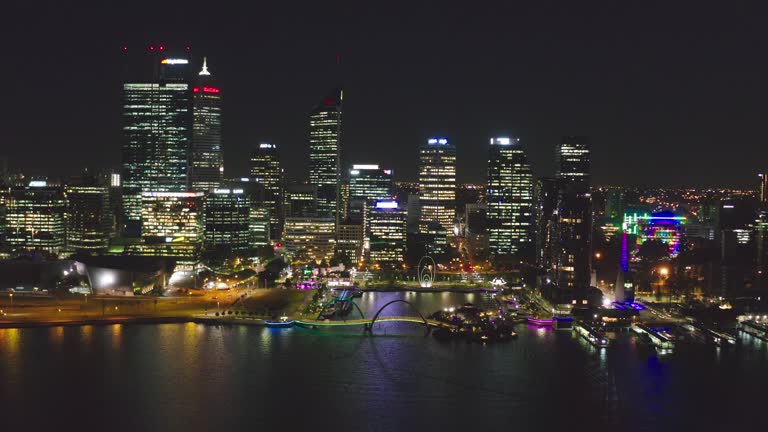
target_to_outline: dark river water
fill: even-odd
[[[0,330],[0,430],[238,431],[243,430],[555,430],[718,430],[734,426],[763,430],[768,409],[768,347],[763,342],[741,339],[738,348],[726,352],[710,346],[689,346],[661,359],[627,334],[620,336],[612,348],[598,351],[570,332],[518,325],[519,338],[509,343],[485,346],[461,342],[439,343],[415,323],[384,323],[368,336],[360,328],[306,329],[272,329],[243,326],[210,326],[194,324],[120,325]],[[479,304],[489,300],[481,294],[369,293],[357,301],[368,316],[380,306],[396,298],[410,300],[424,313],[470,301]],[[398,303],[384,315],[410,315],[409,306]]]

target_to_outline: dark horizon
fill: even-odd
[[[278,144],[287,177],[300,179],[307,156],[307,114],[338,81],[345,83],[343,152],[350,163],[375,163],[395,169],[395,181],[416,180],[417,149],[429,136],[444,136],[457,146],[459,182],[484,182],[489,137],[504,135],[520,137],[537,177],[554,173],[555,147],[563,135],[585,135],[591,137],[593,184],[702,187],[707,186],[755,187],[758,173],[768,167],[761,141],[767,63],[762,53],[768,40],[761,28],[766,12],[732,5],[686,7],[681,5],[614,5],[592,9],[572,5],[508,5],[500,2],[493,7],[476,4],[460,7],[419,5],[381,10],[359,4],[310,6],[251,5],[251,10],[186,3],[177,10],[170,4],[151,6],[133,3],[120,9],[110,5],[67,8],[54,2],[41,8],[24,5],[9,6],[8,16],[17,16],[0,31],[9,44],[4,53],[7,103],[1,108],[6,143],[0,151],[13,171],[56,176],[78,174],[83,167],[106,169],[120,165],[121,107],[120,48],[143,49],[151,44],[190,44],[198,68],[200,56],[207,56],[211,72],[219,81],[224,97],[224,152],[227,177],[245,175],[250,147],[264,141]],[[342,57],[342,72],[336,65],[337,55]]]

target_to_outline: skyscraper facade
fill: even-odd
[[[394,269],[402,266],[406,241],[406,210],[395,200],[378,200],[374,204],[370,218],[369,229],[370,240],[369,263],[379,269]]]
[[[148,255],[178,257],[177,270],[192,270],[198,261],[203,241],[203,221],[202,192],[143,192],[142,197],[142,242],[140,254]]]
[[[558,286],[562,288],[585,288],[590,286],[591,278],[591,178],[590,173],[591,151],[588,137],[568,136],[563,138],[557,152],[558,166],[557,176],[558,180],[558,203],[553,226],[553,243],[551,273]]]
[[[204,197],[204,244],[206,249],[234,253],[246,251],[250,246],[250,202],[243,189],[217,188]]]
[[[269,211],[271,236],[272,240],[281,238],[283,213],[282,211],[283,201],[283,175],[280,163],[278,150],[276,144],[266,143],[261,143],[255,148],[251,154],[250,163],[250,176],[253,181],[260,183],[263,187],[263,206]]]
[[[7,220],[5,241],[13,251],[38,250],[57,254],[61,252],[65,245],[65,223],[66,201],[62,187],[51,185],[44,181],[32,181],[26,186],[15,186],[10,189],[7,205]]]
[[[189,148],[192,135],[192,98],[186,72],[189,62],[188,58],[163,58],[160,62],[157,79],[140,82],[126,82],[123,86],[123,134],[122,157],[123,216],[124,232],[130,236],[138,236],[141,228],[142,192],[182,192],[186,190],[188,180],[187,173]]]
[[[377,200],[391,199],[393,193],[392,170],[386,169],[381,169],[378,165],[366,164],[354,164],[349,172],[349,177],[348,181],[349,189],[348,208],[346,214],[353,221],[359,223],[364,223],[366,214],[372,210],[374,205]]]
[[[343,93],[342,89],[336,89],[323,99],[310,113],[309,144],[309,183],[317,187],[317,201],[318,213],[325,217],[330,217],[338,221],[339,212],[337,207],[340,199],[341,167],[342,103]]]
[[[107,249],[110,236],[112,232],[113,214],[110,208],[109,193],[109,187],[93,184],[81,184],[77,185],[68,185],[65,189],[67,201],[66,214],[66,227],[67,249],[74,252],[87,251],[103,251]]]
[[[220,186],[224,170],[223,161],[222,124],[222,91],[214,82],[210,73],[207,68],[207,60],[204,58],[202,71],[198,74],[198,83],[192,88],[193,114],[193,124],[192,139],[190,151],[190,168],[189,173],[191,190],[207,192]]]
[[[533,176],[531,167],[517,138],[491,138],[488,164],[487,197],[488,208],[487,214],[489,241],[489,252],[493,255],[511,255],[523,250],[529,251],[533,243]]]
[[[419,223],[419,232],[426,233],[430,231],[428,226],[430,222],[435,222],[440,224],[446,232],[452,235],[455,220],[456,204],[456,148],[444,138],[431,138],[420,148],[419,161],[419,200],[421,207],[421,213]]]

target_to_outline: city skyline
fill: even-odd
[[[716,36],[707,31],[720,12],[702,7],[695,12],[700,22],[676,33],[674,16],[683,12],[672,7],[652,27],[643,24],[656,17],[655,10],[570,10],[562,14],[537,6],[509,6],[495,16],[478,7],[475,19],[463,21],[460,9],[416,7],[397,30],[388,25],[391,14],[353,8],[306,9],[294,14],[272,5],[262,15],[273,20],[267,28],[241,37],[214,21],[207,22],[184,13],[160,26],[163,6],[156,17],[135,25],[135,12],[113,17],[107,29],[103,10],[73,10],[70,25],[89,17],[88,24],[66,35],[54,56],[58,79],[41,79],[49,60],[28,55],[37,41],[20,40],[5,56],[16,67],[3,71],[19,87],[9,89],[7,140],[13,144],[2,151],[12,169],[29,173],[74,174],[83,166],[106,168],[119,165],[119,82],[115,80],[122,45],[136,51],[153,43],[190,44],[196,63],[207,55],[210,69],[228,95],[225,104],[225,176],[246,174],[245,157],[258,142],[273,142],[285,150],[285,170],[289,177],[299,177],[306,155],[306,115],[318,99],[341,80],[345,88],[345,146],[350,162],[364,159],[394,168],[400,180],[416,180],[417,147],[429,136],[444,136],[457,146],[459,182],[485,180],[482,147],[493,136],[520,137],[537,177],[554,173],[552,155],[561,135],[590,135],[595,151],[594,184],[749,185],[765,161],[759,147],[760,75],[765,61],[753,55],[756,12],[738,21],[719,22]],[[79,89],[77,101],[52,101],[35,116],[28,116],[31,101],[60,90],[62,83]],[[338,14],[343,27],[318,37],[318,45],[304,46],[321,26],[309,18],[315,14],[319,23]],[[653,159],[682,157],[691,162],[652,174],[642,171]],[[431,13],[454,32],[431,36],[425,25]],[[553,45],[539,26],[554,30],[553,40],[575,33],[576,39]],[[46,35],[63,26],[51,16],[42,16]],[[104,37],[82,49],[90,30],[103,30]],[[44,118],[51,128],[32,128],[27,117]],[[97,76],[81,72],[91,62],[102,70]],[[513,19],[519,26],[499,27],[504,18]],[[356,30],[363,36],[357,41],[344,36]],[[36,160],[41,150],[52,156],[43,161]],[[437,65],[441,74],[431,74],[428,65]],[[727,82],[729,91],[710,91]],[[578,65],[560,74],[562,64]],[[279,26],[286,22],[298,23],[287,30]],[[697,176],[699,168],[715,175]],[[233,13],[221,10],[222,21]],[[718,151],[725,142],[731,152]],[[271,30],[273,37],[260,38]]]

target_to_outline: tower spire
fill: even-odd
[[[207,67],[207,57],[204,57],[203,59],[203,63],[201,72],[199,72],[199,75],[203,76],[204,75],[206,76],[211,75]]]

